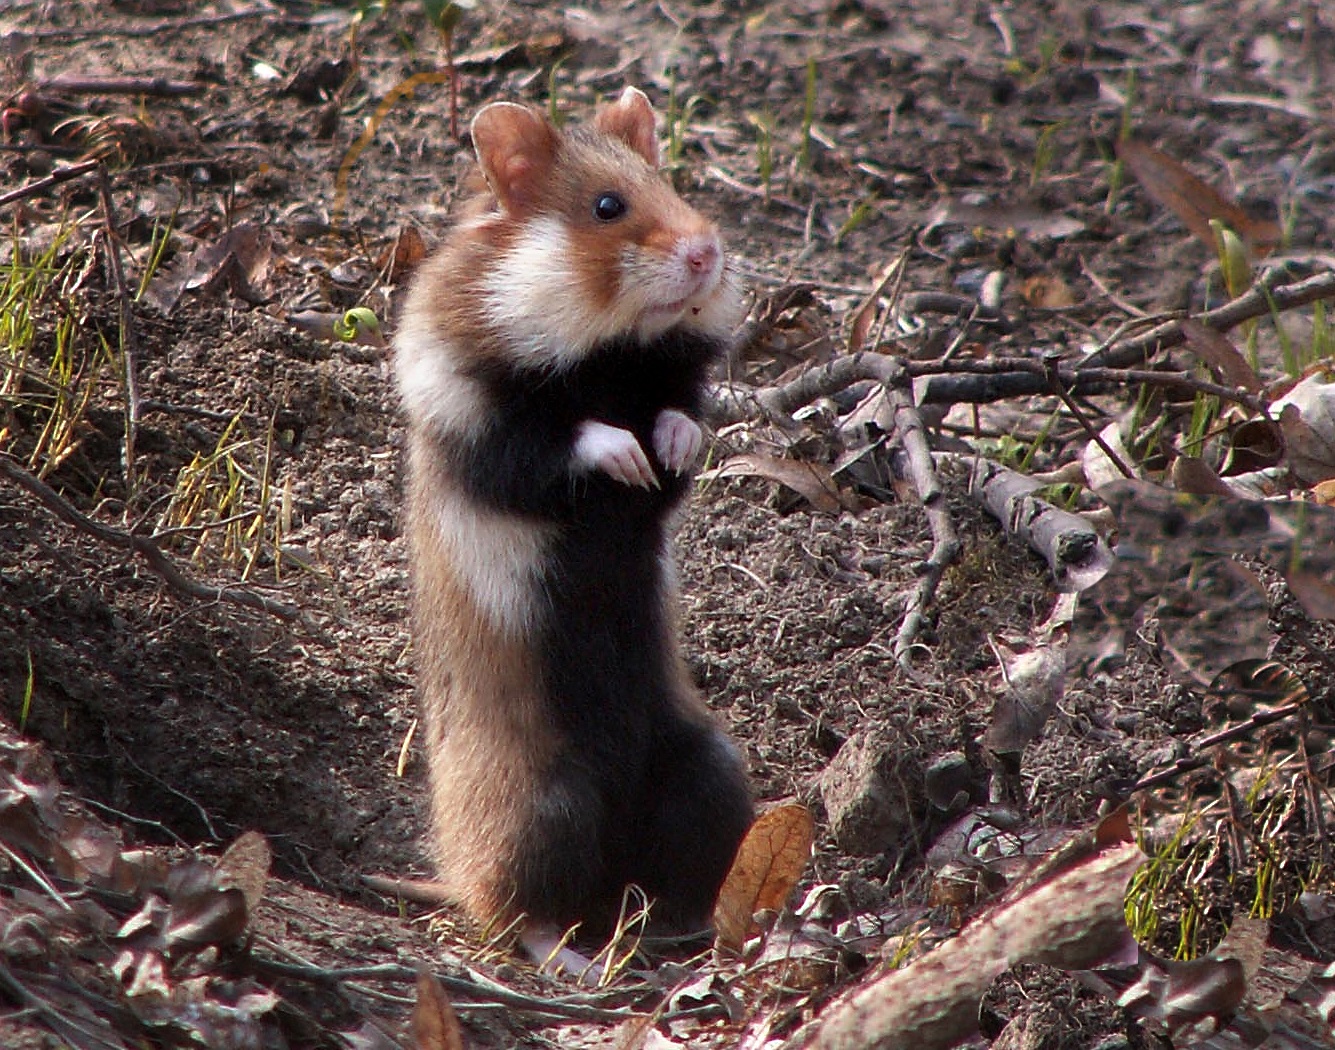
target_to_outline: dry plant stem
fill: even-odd
[[[925,512],[934,541],[932,551],[922,567],[918,584],[909,597],[894,645],[894,655],[901,668],[910,673],[910,655],[922,626],[924,617],[946,568],[958,558],[960,546],[935,469],[935,464],[919,412],[906,391],[886,387],[887,396],[892,406],[895,430],[906,452],[910,475]]]
[[[209,601],[223,601],[264,612],[289,621],[301,620],[300,610],[288,604],[271,599],[249,589],[211,586],[200,583],[184,575],[150,538],[126,532],[98,522],[86,516],[45,483],[5,456],[0,456],[0,474],[34,496],[60,519],[108,545],[129,551],[142,557],[153,571],[177,592],[188,597]]]
[[[485,985],[471,978],[458,977],[433,971],[433,975],[447,992],[511,1009],[570,1020],[601,1022],[621,1022],[640,1015],[627,1008],[610,1008],[593,1005],[588,996],[578,995],[546,999],[517,992],[493,983]],[[415,983],[417,971],[412,967],[390,964],[331,969],[305,964],[279,962],[251,955],[251,963],[259,973],[305,980],[316,984],[333,985],[356,979],[380,979],[408,985]],[[463,1012],[468,1012],[469,1004],[454,1002],[455,1007]]]
[[[101,161],[92,160],[62,168],[45,177],[4,194],[0,194],[0,207],[41,194],[47,189],[60,183],[89,173],[101,167]]]
[[[37,82],[38,91],[92,94],[132,94],[177,97],[203,93],[204,85],[193,81],[175,81],[160,77],[141,77],[95,76],[76,74],[58,76]]]
[[[1212,329],[1223,332],[1249,320],[1292,309],[1320,300],[1335,298],[1335,272],[1326,272],[1289,284],[1280,283],[1286,275],[1283,270],[1272,270],[1264,275],[1252,288],[1236,299],[1218,308],[1196,315],[1195,320]],[[1131,339],[1090,356],[1083,364],[1119,367],[1147,361],[1156,353],[1182,345],[1187,339],[1180,322],[1173,320]]]
[[[135,454],[138,425],[141,411],[138,378],[138,344],[132,306],[121,262],[108,174],[103,165],[99,171],[99,194],[103,212],[106,255],[119,307],[119,341],[122,354],[126,396],[126,421],[123,464],[125,479],[129,491],[133,492],[135,487]]]

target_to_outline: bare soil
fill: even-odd
[[[392,333],[397,286],[384,280],[384,256],[405,226],[438,239],[469,157],[450,129],[447,86],[428,82],[390,107],[338,193],[336,175],[378,104],[413,74],[442,70],[445,53],[418,4],[397,3],[354,26],[352,6],[0,1],[0,102],[8,97],[0,191],[37,179],[89,146],[70,119],[117,116],[126,123],[104,127],[114,216],[132,290],[147,263],[155,223],[174,229],[163,272],[185,274],[192,250],[247,222],[268,238],[269,265],[133,307],[141,415],[132,485],[123,470],[123,384],[109,374],[75,451],[47,479],[76,507],[118,527],[154,525],[181,471],[232,433],[289,510],[281,562],[267,548],[251,566],[187,535],[163,544],[198,579],[254,586],[302,610],[300,622],[176,594],[141,561],[59,521],[16,486],[0,486],[0,703],[14,725],[32,682],[24,733],[44,742],[72,793],[134,843],[219,850],[244,830],[261,830],[275,851],[275,878],[256,919],[258,935],[321,967],[424,962],[445,969],[476,953],[475,931],[448,926],[443,940],[358,881],[363,872],[426,875],[421,753],[409,747],[402,777],[395,772],[415,711],[401,507],[401,432],[386,350],[319,339],[290,323],[290,314],[370,305]],[[908,249],[906,289],[976,295],[988,273],[1005,274],[1011,332],[970,333],[998,355],[1072,349],[1108,336],[1129,314],[1204,307],[1220,288],[1214,255],[1134,184],[1113,185],[1112,147],[1124,122],[1258,214],[1282,220],[1296,249],[1327,250],[1335,237],[1335,23],[1323,5],[1244,0],[889,4],[595,2],[566,10],[514,1],[464,11],[456,35],[461,120],[488,99],[549,100],[574,120],[630,82],[684,119],[674,178],[685,196],[723,224],[737,267],[759,300],[796,281],[813,286],[799,323],[832,336],[887,262]],[[965,756],[968,799],[985,803],[990,782],[980,743],[1000,681],[992,639],[1027,637],[1050,613],[1055,591],[1044,564],[1013,541],[946,475],[963,553],[936,593],[911,677],[891,657],[905,598],[933,541],[908,487],[825,514],[763,478],[703,482],[679,535],[686,648],[699,685],[745,749],[760,799],[800,799],[822,815],[818,778],[847,738],[872,726],[893,737],[909,815],[902,835],[871,856],[849,856],[823,830],[806,885],[829,881],[869,912],[926,906],[925,850],[956,815],[924,801],[924,771],[951,752]],[[1023,759],[1023,811],[1035,826],[1092,820],[1111,793],[1180,752],[1203,724],[1199,697],[1172,683],[1156,647],[1135,639],[1120,665],[1071,681],[1057,713]],[[1155,1045],[1139,1025],[1059,971],[1029,967],[998,982],[981,1011],[983,1039],[1046,1047]],[[476,1046],[614,1045],[611,1023],[544,1024],[521,1012],[461,1010]],[[77,179],[11,207],[4,217],[33,246],[66,218],[92,233],[102,220],[95,179]],[[370,1015],[401,1024],[406,1004],[294,981],[280,987],[330,1030],[350,1030]],[[1270,632],[1326,676],[1306,681],[1329,722],[1330,637],[1271,604]],[[199,85],[190,95],[78,93],[42,83],[69,74],[160,77]],[[983,408],[983,430],[1029,442],[1044,428],[1052,404],[1026,401]],[[99,262],[86,328],[116,341],[116,286]],[[476,964],[490,976],[549,995],[560,989],[493,953]],[[1073,299],[1060,310],[1031,305],[1022,289],[1036,277],[1068,287]],[[737,366],[769,379],[795,360],[768,345]],[[1077,437],[1069,419],[1033,466],[1052,467]],[[958,329],[949,317],[910,338],[947,345]],[[769,128],[774,164],[766,196],[757,125]],[[747,442],[725,429],[710,455],[715,464]],[[35,85],[47,109],[21,113],[14,92]],[[290,1045],[333,1045],[331,1035],[287,1029]],[[29,1046],[43,1045],[40,1025],[9,1021]]]

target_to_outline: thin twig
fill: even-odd
[[[1059,374],[1056,359],[1051,357],[1044,357],[1043,362],[1047,378],[1051,389],[1059,398],[1087,435],[1099,448],[1125,478],[1134,479],[1136,475],[1088,419],[1066,388]]]
[[[782,386],[758,388],[735,382],[727,384],[716,393],[716,401],[711,411],[714,422],[733,423],[750,418],[757,404],[772,421],[782,425],[791,425],[791,413],[818,398],[839,391],[860,380],[873,380],[889,388],[898,385],[906,374],[904,365],[899,359],[880,353],[863,352],[840,357],[824,365],[814,368]]]
[[[139,555],[172,589],[185,596],[208,601],[223,601],[264,612],[288,621],[303,620],[301,611],[291,605],[269,598],[250,589],[202,584],[183,574],[159,547],[148,537],[122,531],[89,518],[48,485],[24,469],[7,456],[0,455],[0,474],[32,494],[57,517],[104,543]]]
[[[896,436],[906,454],[909,475],[929,523],[934,542],[930,556],[922,566],[917,586],[907,601],[893,650],[895,659],[905,673],[912,674],[910,656],[939,583],[947,567],[957,559],[960,547],[945,501],[923,422],[914,401],[906,371],[899,360],[879,354],[854,352],[848,360],[877,379],[884,393],[890,419],[882,421],[888,431]],[[852,322],[851,349],[860,350],[855,341],[866,339],[866,332],[875,328],[873,346],[879,345],[887,317],[902,306],[900,292],[907,255],[901,255],[883,274],[859,310],[872,309],[893,279],[896,291],[875,325]],[[767,409],[772,411],[803,393],[800,386],[789,384],[779,398],[771,398]],[[762,390],[757,398],[764,404],[766,395]],[[813,374],[797,379],[796,384]]]
[[[1210,749],[1246,736],[1258,729],[1301,712],[1308,703],[1308,696],[1300,700],[1274,708],[1254,712],[1246,721],[1230,726],[1194,743],[1194,753],[1180,757],[1169,767],[1144,776],[1128,789],[1127,797],[1172,781],[1182,775],[1207,764],[1211,761]]]
[[[0,194],[0,207],[40,194],[55,185],[92,172],[101,166],[101,160],[90,160],[55,170],[52,174],[4,194]]]
[[[1295,308],[1318,300],[1335,298],[1335,272],[1324,272],[1300,281],[1287,284],[1281,283],[1288,275],[1283,269],[1276,269],[1268,272],[1246,293],[1218,308],[1196,315],[1195,320],[1217,331],[1226,331],[1246,321]],[[1154,354],[1184,344],[1187,335],[1178,320],[1172,320],[1135,338],[1091,355],[1083,361],[1082,365],[1124,366],[1148,361]]]
[[[1044,363],[1041,359],[1008,357],[979,360],[933,360],[908,362],[905,367],[911,377],[927,379],[919,391],[921,404],[977,404],[1050,392],[1050,385]],[[1094,393],[1109,387],[1139,383],[1208,394],[1242,406],[1255,413],[1265,415],[1268,409],[1265,400],[1242,388],[1215,383],[1185,372],[1132,369],[1123,367],[1059,366],[1058,376],[1069,393],[1076,394]]]
[[[641,1015],[636,1011],[626,1008],[607,1008],[579,1000],[584,997],[566,997],[546,999],[517,992],[494,983],[484,986],[476,980],[432,971],[432,975],[448,993],[531,1013],[567,1019],[600,1022],[621,1022]],[[325,985],[339,984],[351,980],[379,979],[397,983],[414,984],[417,976],[416,968],[391,963],[356,967],[326,968],[308,964],[286,963],[253,955],[250,960],[259,973],[298,979]],[[468,1005],[455,1003],[457,1007],[467,1011]]]
[[[866,352],[846,355],[811,370],[780,387],[753,387],[733,380],[716,388],[709,416],[718,425],[739,422],[752,417],[758,408],[777,426],[792,426],[791,412],[821,397],[834,395],[854,383],[869,380],[894,385],[901,375],[927,380],[916,389],[919,404],[978,404],[1048,393],[1051,389],[1044,362],[1036,358],[991,358],[983,360],[934,360],[904,362],[887,355]],[[1240,405],[1259,416],[1269,417],[1266,400],[1242,388],[1224,385],[1185,372],[1105,367],[1058,367],[1057,376],[1070,394],[1087,394],[1136,383],[1210,395]]]

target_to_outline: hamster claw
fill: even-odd
[[[653,467],[635,435],[630,431],[593,420],[585,420],[578,427],[573,452],[575,463],[586,470],[597,470],[622,483],[647,489],[661,487]]]
[[[653,434],[653,442],[655,453],[665,468],[677,474],[683,474],[694,464],[703,444],[703,434],[699,425],[688,416],[678,410],[669,408],[661,411],[656,419]]]

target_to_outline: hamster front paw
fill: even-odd
[[[597,470],[624,484],[648,488],[659,488],[659,483],[652,466],[638,440],[632,432],[593,420],[584,420],[577,428],[573,454],[576,465],[589,470]],[[657,448],[658,426],[655,427],[655,444]]]
[[[688,416],[677,410],[668,408],[661,411],[655,421],[653,436],[654,451],[665,468],[673,473],[682,474],[695,462],[703,443],[703,436],[700,426]]]

